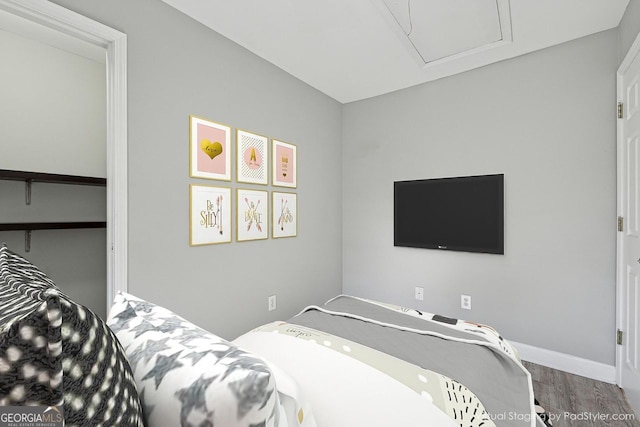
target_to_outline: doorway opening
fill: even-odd
[[[105,238],[106,268],[106,309],[113,300],[116,292],[128,290],[127,277],[127,149],[126,58],[126,35],[118,31],[50,2],[44,2],[36,0],[0,0],[0,12],[16,21],[23,20],[35,25],[31,27],[50,32],[49,44],[74,41],[89,51],[101,52],[104,59],[105,99],[106,168],[105,173],[107,181],[106,190],[106,221],[107,229]],[[39,119],[42,126],[42,117],[34,117],[32,124],[37,127]],[[11,144],[11,141],[3,141],[3,144]],[[77,263],[82,263],[83,259],[77,259]],[[47,138],[44,130],[42,138]]]

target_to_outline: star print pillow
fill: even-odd
[[[161,426],[282,427],[287,425],[286,416],[282,413],[273,373],[263,360],[196,326],[166,309],[124,293],[119,293],[110,311],[107,323],[123,345],[129,359],[140,395],[147,427]]]

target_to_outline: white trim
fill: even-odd
[[[625,267],[622,234],[617,231],[616,236],[617,241],[616,248],[616,328],[625,331],[625,319],[623,318],[625,299],[624,299],[622,282],[626,271]],[[622,172],[626,166],[623,163],[623,120],[617,120],[617,216],[624,216],[624,195],[622,191]],[[624,100],[623,76],[633,62],[636,56],[640,54],[640,32],[636,38],[619,67],[616,74],[617,94],[617,99],[619,103]],[[616,344],[616,384],[622,387],[622,372],[623,360],[622,347]]]
[[[108,188],[108,210],[112,214],[111,243],[107,245],[111,255],[110,260],[112,264],[112,276],[108,278],[107,305],[109,309],[118,291],[128,292],[128,179],[127,136],[128,132],[127,121],[127,44],[126,35],[118,33],[122,36],[113,39],[107,50],[107,91],[112,96],[107,95],[107,134],[109,143],[107,156],[108,160],[108,173],[111,177],[111,184]]]
[[[128,291],[127,238],[127,84],[127,39],[125,34],[48,1],[36,0],[0,0],[0,9],[68,35],[100,47],[106,50],[107,107],[107,240],[107,308],[109,308],[117,291]]]
[[[616,367],[614,366],[571,355],[529,345],[516,342],[509,340],[510,343],[517,349],[522,360],[534,363],[596,380],[614,384],[616,380]]]

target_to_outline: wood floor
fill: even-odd
[[[534,364],[529,362],[522,362],[531,374],[535,396],[550,415],[554,427],[640,427],[640,418],[635,416],[621,389],[615,385],[601,382]]]

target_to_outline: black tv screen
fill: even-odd
[[[504,254],[504,174],[402,181],[394,182],[394,246],[398,246],[499,254]]]

